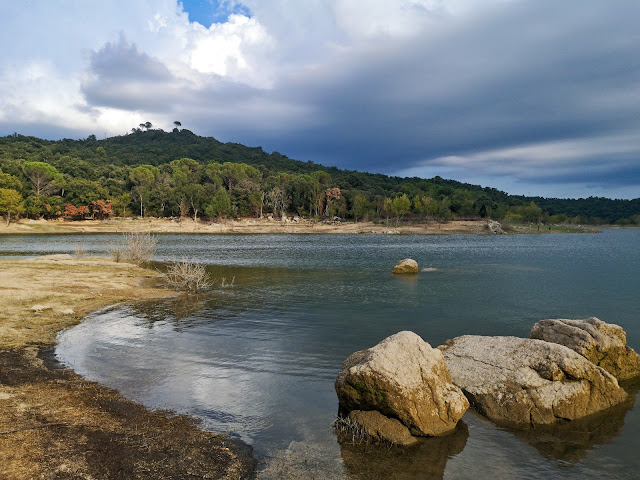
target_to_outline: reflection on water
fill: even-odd
[[[364,443],[353,442],[351,437],[338,435],[342,455],[347,475],[350,480],[383,480],[392,478],[398,480],[412,480],[424,478],[433,479],[443,478],[448,459],[463,451],[469,436],[469,431],[467,425],[461,421],[453,432],[447,436],[421,439],[417,444],[407,447],[401,447],[397,446],[389,447]]]
[[[627,413],[634,407],[636,392],[632,392],[626,401],[607,410],[575,421],[558,423],[553,425],[546,425],[523,430],[512,430],[518,439],[532,446],[543,456],[550,459],[575,464],[583,459],[589,450],[596,448],[600,445],[611,443],[613,439],[619,435],[624,425]]]
[[[630,401],[605,415],[549,429],[518,431],[502,429],[469,411],[454,436],[427,440],[411,448],[380,449],[370,445],[354,445],[337,438],[330,428],[339,404],[332,384],[345,358],[401,330],[413,330],[434,346],[461,334],[528,336],[532,323],[549,317],[582,318],[593,315],[624,326],[631,347],[639,347],[640,265],[639,232],[613,232],[596,235],[528,237],[372,237],[352,236],[248,237],[160,236],[162,256],[174,251],[209,264],[212,277],[237,277],[233,288],[103,310],[60,336],[57,357],[84,375],[116,388],[148,406],[173,409],[202,418],[205,428],[233,434],[252,444],[263,462],[260,478],[362,479],[367,478],[636,478],[640,468],[640,408]],[[423,272],[409,279],[389,274],[398,259],[410,256],[437,272]]]

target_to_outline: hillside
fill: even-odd
[[[15,191],[13,211],[0,198],[0,213],[50,218],[60,216],[79,218],[137,214],[162,217],[186,215],[216,217],[261,215],[267,213],[312,216],[337,216],[348,218],[437,220],[444,221],[456,218],[493,218],[514,223],[536,222],[610,223],[629,224],[640,223],[640,200],[613,200],[601,198],[570,200],[510,196],[498,190],[435,177],[431,179],[404,178],[346,170],[291,159],[277,152],[267,153],[260,148],[221,142],[211,137],[200,137],[188,130],[166,132],[159,130],[142,131],[138,129],[135,133],[98,140],[93,135],[86,139],[52,141],[18,135],[0,138],[0,189]]]

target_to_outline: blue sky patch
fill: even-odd
[[[189,14],[189,20],[192,22],[197,22],[208,28],[212,23],[225,23],[230,15],[235,14],[240,14],[251,18],[251,13],[248,7],[234,0],[182,0],[183,10]]]

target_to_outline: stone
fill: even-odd
[[[408,428],[399,421],[388,417],[375,410],[369,411],[354,410],[349,413],[348,419],[356,424],[368,435],[375,438],[389,443],[401,445],[410,445],[416,442],[417,438],[412,436]]]
[[[453,383],[461,388],[471,403],[481,413],[498,424],[517,427],[551,424],[559,420],[574,420],[608,408],[623,401],[628,396],[612,375],[565,346],[534,339],[466,335],[448,341],[439,347],[443,352]]]
[[[486,224],[486,228],[490,234],[505,234],[505,232],[502,227],[502,226],[499,222],[492,220],[488,220]]]
[[[385,339],[374,347],[353,353],[345,361],[335,382],[335,387],[341,407],[347,412],[355,410],[375,410],[388,417],[397,419],[408,428],[412,435],[423,436],[434,436],[443,435],[453,430],[469,405],[461,390],[452,384],[441,352],[433,348],[415,333],[407,331],[402,331]]]
[[[407,258],[407,259],[402,260],[397,263],[392,270],[392,273],[397,274],[417,274],[419,270],[418,264],[415,260]]]
[[[46,310],[49,310],[53,308],[51,306],[36,304],[31,307],[32,312],[36,313],[40,313]]]
[[[58,312],[62,315],[71,315],[75,314],[75,311],[71,308],[63,308],[58,310]]]
[[[601,367],[610,373],[619,380],[625,380],[640,376],[640,356],[631,348],[627,346],[626,333],[620,326],[607,323],[595,317],[584,319],[575,320],[565,319],[548,319],[537,322],[532,329],[529,337],[563,345],[578,353],[596,365]]]

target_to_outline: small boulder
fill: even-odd
[[[354,410],[349,413],[348,418],[351,422],[355,423],[364,433],[371,437],[390,443],[401,445],[410,445],[416,442],[417,438],[412,436],[408,428],[396,419],[389,418],[377,411],[368,411]]]
[[[505,234],[505,232],[502,227],[502,226],[499,222],[492,220],[488,220],[486,224],[486,228],[490,234]]]
[[[532,328],[530,338],[538,339],[566,346],[607,371],[619,380],[624,380],[640,376],[640,356],[632,349],[626,345],[626,332],[618,325],[606,323],[595,317],[585,319],[576,320],[562,319],[551,319],[538,321]]]
[[[47,310],[51,310],[52,308],[51,306],[45,305],[36,304],[31,307],[32,312],[37,314]]]
[[[407,258],[407,259],[402,260],[397,263],[392,270],[392,273],[397,274],[417,274],[419,270],[418,264],[415,260]]]
[[[565,346],[539,340],[510,337],[494,337],[466,335],[448,341],[439,347],[443,352],[453,383],[459,387],[480,412],[495,422],[517,427],[542,424],[551,424],[559,420],[574,420],[608,408],[623,401],[627,396],[614,377]]]
[[[335,382],[335,388],[342,408],[348,412],[355,410],[375,410],[388,417],[397,419],[408,428],[412,435],[423,436],[438,436],[452,431],[470,404],[458,387],[452,384],[441,352],[433,348],[413,332],[403,331],[389,337],[370,349],[359,351],[349,356],[344,363]]]

